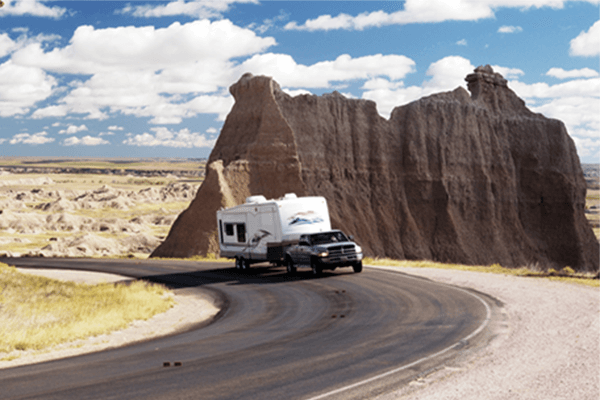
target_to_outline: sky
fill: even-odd
[[[508,80],[508,84],[532,111],[563,121],[576,145],[581,163],[600,163],[600,0],[431,0],[381,1],[272,1],[252,0],[188,1],[93,1],[0,0],[0,156],[73,157],[163,157],[208,158],[234,100],[228,90],[245,72],[273,77],[288,94],[341,92],[345,97],[375,100],[379,114],[388,119],[392,109],[431,94],[466,87],[465,76],[478,66],[489,64]]]

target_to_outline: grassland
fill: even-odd
[[[204,169],[205,161],[201,160],[179,159],[126,159],[121,158],[117,159],[103,158],[53,158],[31,157],[0,157],[0,165],[14,167],[64,168],[87,169],[115,169],[122,170],[131,169],[153,171],[185,170]]]
[[[59,281],[39,276],[20,273],[16,268],[0,263],[0,356],[5,353],[4,358],[17,356],[14,351],[38,350],[73,340],[101,334],[124,328],[132,321],[148,319],[157,314],[165,311],[174,305],[173,294],[161,286],[140,281],[127,285],[104,284],[92,285]]]
[[[600,190],[596,189],[588,189],[586,195],[586,216],[591,225],[595,235],[600,241]]]

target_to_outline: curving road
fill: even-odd
[[[239,273],[229,264],[154,260],[49,259],[0,259],[11,266],[75,269],[113,273],[160,282],[178,291],[187,292],[201,291],[211,294],[223,309],[212,322],[179,334],[101,352],[0,371],[0,399],[34,398],[55,399],[335,399],[371,398],[403,385],[467,349],[485,344],[494,303],[484,295],[400,273],[367,268],[360,274],[353,274],[350,269],[342,269],[315,279],[307,272],[294,277],[286,275],[284,268],[254,267],[247,273]]]

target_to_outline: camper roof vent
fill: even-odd
[[[251,196],[246,198],[246,203],[263,203],[267,201],[265,197],[262,195],[258,195],[254,196]]]
[[[296,199],[297,197],[295,193],[287,193],[284,195],[284,199]]]

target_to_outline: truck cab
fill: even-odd
[[[323,270],[334,270],[339,267],[352,267],[354,272],[358,273],[362,271],[362,260],[363,256],[361,247],[354,242],[340,230],[332,230],[330,231],[306,234],[300,236],[298,243],[287,248],[285,259],[288,274],[294,274],[299,266],[310,267],[314,275],[320,275]]]

